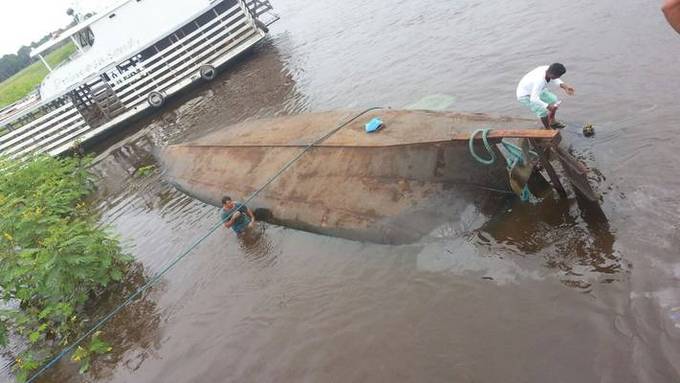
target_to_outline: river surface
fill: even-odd
[[[96,149],[100,156],[94,172],[100,177],[97,208],[138,261],[138,271],[121,294],[126,294],[163,268],[217,222],[218,210],[185,196],[164,181],[159,168],[148,174],[136,170],[154,163],[156,149],[250,118],[343,108],[418,106],[531,117],[514,99],[515,86],[525,71],[559,60],[568,67],[564,79],[576,88],[576,97],[564,97],[559,117],[570,124],[565,133],[573,138],[577,152],[602,174],[598,186],[604,193],[604,217],[580,212],[576,199],[549,199],[532,205],[504,201],[493,215],[474,206],[416,244],[393,246],[356,242],[262,224],[256,241],[240,241],[230,232],[219,230],[163,277],[159,284],[105,327],[102,335],[115,347],[111,354],[96,361],[91,372],[81,377],[73,364],[60,363],[42,382],[543,382],[680,382],[680,69],[680,37],[667,26],[656,1],[575,0],[451,1],[273,0],[280,19],[265,42],[226,69],[214,82],[197,87],[171,101],[163,111],[129,125]],[[580,125],[593,122],[597,135],[589,140],[579,134]]]

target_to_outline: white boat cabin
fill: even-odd
[[[21,102],[0,112],[0,154],[15,157],[44,152],[55,155],[65,152],[76,143],[86,141],[151,106],[158,107],[171,95],[197,80],[210,80],[215,76],[217,68],[254,45],[265,37],[268,25],[277,20],[268,1],[260,0],[125,0],[107,11],[81,22],[33,51],[32,55],[41,58],[50,71],[39,88],[39,101]],[[52,69],[43,58],[43,54],[69,40],[76,45],[77,51],[68,61]]]

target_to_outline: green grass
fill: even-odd
[[[49,72],[41,61],[37,61],[0,84],[0,108],[13,103],[21,99],[27,95],[39,85]],[[74,53],[76,49],[75,45],[71,42],[49,53],[45,58],[51,67],[54,67],[67,59]]]

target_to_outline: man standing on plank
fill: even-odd
[[[566,73],[566,68],[561,63],[555,63],[549,66],[541,66],[527,73],[519,82],[516,92],[517,99],[523,105],[527,106],[541,121],[546,129],[555,128],[564,128],[563,124],[555,120],[555,116],[559,103],[557,96],[548,90],[548,84],[554,84],[560,87],[569,95],[574,95],[574,89],[560,80],[561,76]]]

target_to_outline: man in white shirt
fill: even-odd
[[[566,68],[561,63],[555,63],[549,66],[541,66],[526,74],[520,81],[517,88],[516,93],[517,98],[520,103],[530,108],[535,115],[540,118],[543,124],[546,129],[563,127],[565,126],[555,120],[555,114],[559,105],[557,96],[548,90],[548,84],[554,84],[560,87],[569,95],[573,95],[575,91],[573,88],[563,82],[560,78],[566,72]]]

